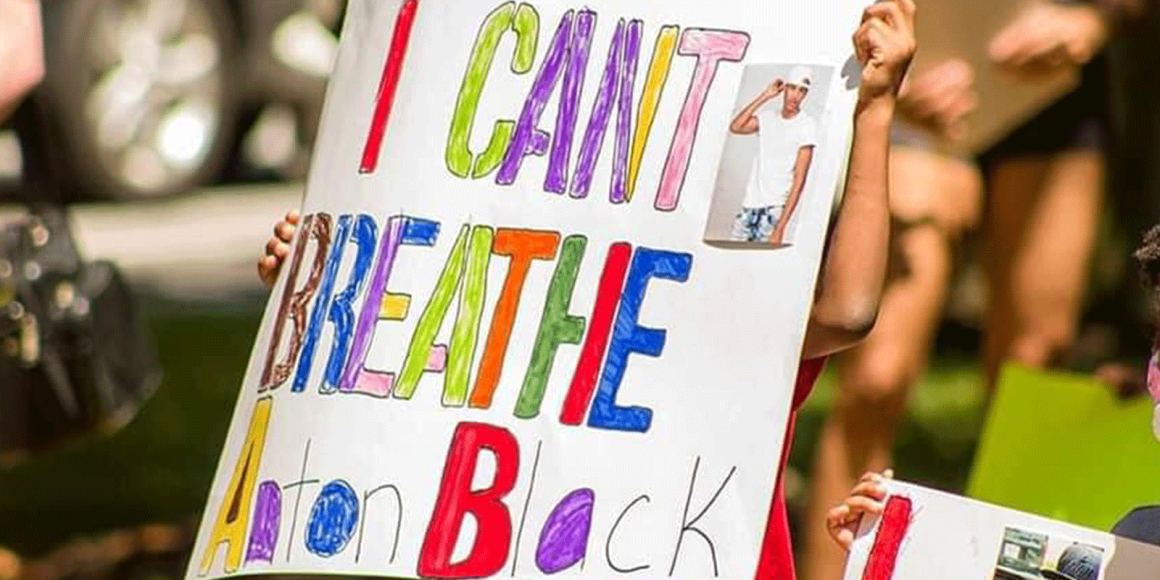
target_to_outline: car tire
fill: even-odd
[[[219,0],[63,0],[45,4],[46,53],[47,75],[42,89],[47,116],[60,143],[56,148],[61,176],[69,198],[104,200],[132,200],[160,198],[185,192],[218,178],[234,144],[238,111],[235,87],[239,49],[231,13]]]

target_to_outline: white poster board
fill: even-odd
[[[411,577],[561,576],[607,580],[625,576],[751,579],[758,560],[825,230],[848,143],[857,76],[850,43],[864,0],[773,3],[762,0],[587,1],[352,0],[328,97],[299,231],[263,319],[190,563],[189,578],[270,573],[332,573]],[[768,86],[792,64],[814,78],[807,108],[817,152],[785,243],[713,244],[704,240],[726,142],[758,139],[727,131],[747,88]],[[754,163],[731,162],[732,171],[750,171]],[[728,148],[757,156],[759,145]]]
[[[881,517],[865,521],[852,547],[844,580],[1018,580],[1130,580],[1153,577],[1160,568],[1160,548],[1116,537],[1112,535],[899,482],[890,482],[886,511]]]

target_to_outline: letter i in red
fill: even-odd
[[[632,253],[632,244],[623,242],[613,244],[610,248],[600,280],[589,335],[583,347],[580,358],[561,412],[561,423],[569,425],[579,425],[587,414],[595,388],[598,374],[606,352],[613,321],[621,298],[621,293]]]
[[[893,496],[888,500],[883,512],[882,519],[863,574],[863,580],[892,580],[900,548],[910,525],[912,510],[912,501],[907,497]]]
[[[400,8],[396,21],[389,52],[384,67],[375,107],[360,166],[360,173],[367,174],[376,171],[382,143],[402,70],[419,0],[405,0]]]

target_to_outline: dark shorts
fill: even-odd
[[[1019,157],[1047,156],[1064,152],[1091,150],[1102,152],[1106,150],[1108,138],[1108,84],[1105,58],[1100,56],[1083,68],[1081,82],[1077,89],[1064,97],[1015,130],[992,148],[980,156],[981,165],[985,168],[999,161]]]

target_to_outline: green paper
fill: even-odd
[[[1134,507],[1160,504],[1160,444],[1152,434],[1153,401],[1146,395],[1126,400],[1119,399],[1110,387],[1088,376],[1042,371],[1011,365],[1004,369],[978,451],[968,487],[968,495],[976,499],[1099,530],[1109,530]]]

